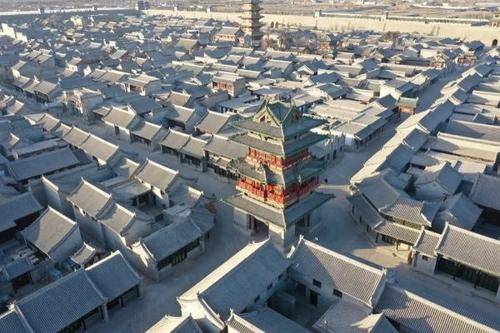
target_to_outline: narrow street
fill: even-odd
[[[143,333],[166,315],[180,316],[180,308],[176,300],[177,297],[186,291],[251,241],[242,231],[236,228],[232,222],[232,211],[225,205],[219,203],[218,208],[216,226],[212,232],[205,252],[195,260],[184,262],[178,266],[171,276],[158,283],[147,279],[144,280],[144,295],[142,299],[130,301],[124,308],[110,312],[110,322],[99,322],[89,328],[88,332],[117,333],[121,332],[134,333]]]

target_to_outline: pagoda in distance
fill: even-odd
[[[260,0],[243,0],[241,5],[242,13],[240,17],[241,22],[240,25],[240,29],[244,32],[245,44],[254,48],[260,48],[263,35],[261,29],[263,25],[261,21],[262,16],[261,11]]]
[[[266,101],[258,112],[251,118],[241,120],[232,124],[243,132],[231,138],[234,142],[245,145],[248,149],[246,157],[231,162],[229,166],[232,172],[239,176],[236,186],[239,193],[223,200],[234,208],[234,222],[252,234],[266,233],[276,246],[284,251],[288,250],[300,234],[308,235],[318,227],[321,221],[320,207],[334,196],[315,191],[319,185],[319,176],[325,167],[324,162],[313,159],[308,148],[324,139],[324,136],[309,131],[324,124],[324,120],[304,116],[292,103],[280,101]]]

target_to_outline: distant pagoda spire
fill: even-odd
[[[248,40],[252,47],[258,48],[261,46],[261,42],[263,35],[261,29],[263,25],[261,21],[262,16],[261,11],[260,0],[243,0],[241,8],[242,10],[242,14],[240,17],[241,21],[240,26],[242,30],[245,34],[246,39]]]

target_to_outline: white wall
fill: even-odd
[[[308,16],[300,15],[291,15],[265,14],[262,20],[268,26],[271,22],[275,22],[285,25],[293,25],[305,27],[312,27],[316,26],[320,29],[332,31],[372,30],[376,32],[384,32],[395,31],[411,33],[417,32],[424,34],[455,38],[462,38],[468,41],[473,40],[479,40],[489,46],[495,38],[498,39],[500,28],[485,26],[473,26],[466,24],[444,23],[432,23],[404,21],[341,17],[322,17],[316,18],[312,15]],[[239,13],[231,12],[220,12],[190,11],[156,10],[149,10],[146,14],[153,15],[174,15],[197,18],[207,19],[212,18],[216,19],[233,21],[240,16]]]
[[[76,228],[57,249],[54,253],[51,254],[53,260],[57,262],[61,262],[65,260],[75,253],[79,249],[83,246],[83,241],[80,232],[79,228]]]
[[[248,214],[240,209],[234,208],[233,211],[233,218],[234,222],[237,226],[246,230],[248,229]]]
[[[416,270],[417,270],[430,275],[433,275],[435,270],[437,260],[433,257],[426,256],[428,260],[424,260],[423,257],[424,255],[418,252],[415,252],[414,254],[412,263]]]
[[[83,215],[77,207],[74,207],[74,213],[75,219],[78,224],[82,232],[89,235],[104,246],[105,244],[105,239],[102,228],[102,225],[88,216]]]

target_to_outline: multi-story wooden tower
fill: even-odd
[[[255,48],[259,48],[261,46],[261,42],[263,35],[261,29],[263,25],[261,22],[262,15],[261,14],[260,0],[243,0],[242,7],[242,14],[240,17],[241,20],[240,27],[245,34],[245,40],[248,45]]]
[[[319,186],[319,175],[324,167],[323,163],[312,158],[307,148],[325,138],[309,130],[319,126],[325,121],[302,116],[296,106],[280,101],[266,102],[252,118],[239,121],[233,125],[245,133],[233,137],[232,140],[248,147],[248,152],[245,158],[231,162],[230,167],[239,177],[237,184],[238,194],[225,199],[225,202],[234,207],[235,222],[252,233],[267,232],[270,238],[280,247],[287,250],[299,234],[309,234],[320,222],[318,208],[333,196],[314,191]]]

